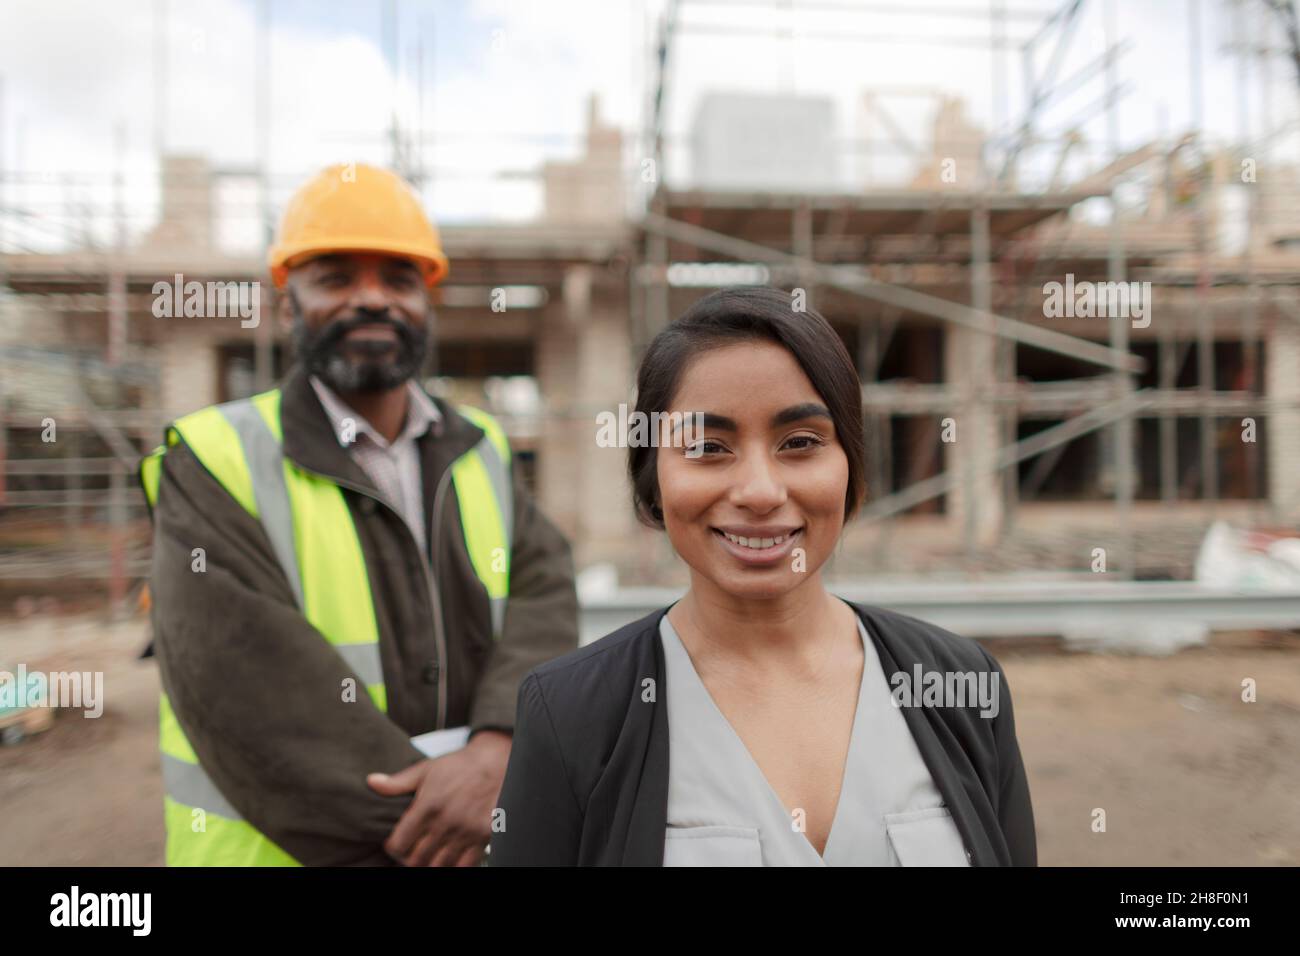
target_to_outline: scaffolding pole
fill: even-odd
[[[270,192],[270,147],[271,55],[270,48],[271,26],[271,0],[258,0],[256,49],[257,53],[256,81],[254,86],[258,166],[258,192],[260,231],[265,245],[268,249],[273,241],[273,229]],[[260,393],[271,388],[273,377],[273,323],[268,316],[258,315],[254,338],[254,374],[255,390]],[[262,299],[259,295],[259,312],[262,311]]]
[[[1132,577],[1137,567],[1132,528],[1132,514],[1134,494],[1134,419],[1125,415],[1117,421],[1112,430],[1116,513],[1119,554],[1107,562],[1107,568],[1125,577]],[[1125,254],[1122,211],[1116,186],[1112,181],[1110,196],[1111,221],[1108,238],[1107,277],[1111,283],[1127,283],[1127,264]],[[1120,158],[1120,142],[1118,107],[1114,94],[1118,86],[1117,61],[1113,58],[1108,61],[1105,75],[1108,106],[1108,135],[1113,163]],[[1129,353],[1129,317],[1115,313],[1110,319],[1110,345],[1117,352]],[[1116,402],[1126,403],[1135,387],[1131,372],[1117,370],[1113,376]],[[1106,0],[1104,13],[1107,48],[1114,46],[1117,36],[1115,0]],[[1151,315],[1151,302],[1145,307]]]

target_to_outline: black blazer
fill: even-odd
[[[669,754],[664,658],[658,632],[665,607],[591,644],[533,669],[520,687],[512,751],[499,802],[504,826],[492,837],[490,859],[492,865],[663,865],[667,813]],[[1010,694],[998,663],[979,644],[919,620],[879,608],[854,604],[854,608],[868,628],[885,674],[913,674],[916,663],[926,671],[995,672],[1000,680],[997,717],[980,718],[978,704],[962,707],[901,707],[923,759],[976,866],[1036,865],[1036,839],[1029,789],[1015,733]]]

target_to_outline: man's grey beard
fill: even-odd
[[[362,392],[387,391],[401,385],[420,372],[428,351],[430,319],[418,327],[390,318],[385,314],[363,313],[335,321],[318,330],[308,329],[295,298],[291,296],[294,316],[293,343],[296,356],[310,374],[317,376],[335,392]],[[396,344],[368,341],[345,342],[344,337],[353,329],[366,324],[379,324],[392,328],[397,336]]]

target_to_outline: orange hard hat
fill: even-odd
[[[321,171],[297,190],[287,204],[275,241],[267,256],[274,286],[283,289],[290,268],[315,256],[339,252],[379,252],[408,258],[418,262],[430,287],[443,279],[450,269],[436,228],[425,214],[413,189],[393,172],[365,164],[351,163],[333,165]]]

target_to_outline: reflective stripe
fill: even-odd
[[[496,420],[485,412],[472,406],[462,405],[457,407],[464,416],[468,418],[484,432],[487,439],[491,442],[498,452],[501,459],[507,463],[510,459],[510,449],[504,431]]]
[[[228,819],[196,808],[185,807],[169,797],[164,797],[164,818],[167,835],[165,861],[167,866],[294,867],[300,864],[245,821]]]
[[[499,590],[496,594],[489,591],[490,610],[494,637],[498,640],[504,631],[504,620],[509,590],[509,569],[512,552],[513,510],[513,498],[509,484],[509,464],[503,461],[493,441],[486,437],[477,444],[475,451],[482,457],[496,500],[497,511],[504,558],[505,573],[499,578],[493,578],[499,582]]]
[[[499,509],[491,506],[495,491],[483,457],[475,449],[463,455],[452,464],[452,476],[459,505],[468,552],[477,575],[492,596],[503,595],[507,589],[509,551],[505,551],[505,562],[498,560],[502,555],[493,553],[506,543]]]
[[[378,642],[355,644],[336,644],[332,645],[365,686],[384,683]]]
[[[461,406],[460,411],[485,432],[484,436],[472,450],[455,461],[452,470],[468,552],[477,575],[488,593],[493,634],[497,640],[501,637],[509,591],[509,570],[512,551],[513,521],[513,496],[510,473],[510,454],[508,442],[499,424],[490,415],[470,406]],[[487,507],[490,498],[495,507]]]
[[[184,439],[201,463],[235,499],[254,517],[259,517],[251,482],[250,472],[238,434],[219,406],[214,406],[186,416],[178,420],[173,427]],[[169,445],[173,441],[169,433]]]
[[[162,773],[165,793],[174,800],[183,805],[234,820],[243,819],[228,802],[197,763],[189,763],[165,753],[161,757]]]
[[[281,395],[278,388],[267,392],[252,396],[249,400],[262,416],[278,447],[283,442],[282,427],[280,419],[280,401]]]
[[[479,442],[475,449],[482,457],[495,495],[497,507],[499,511],[508,561],[513,534],[513,497],[510,479],[510,467],[508,459],[503,460],[494,442],[486,438]]]
[[[295,551],[293,520],[285,478],[281,448],[260,412],[251,402],[241,401],[217,406],[234,429],[242,446],[252,491],[260,520],[269,537],[272,547],[288,579],[298,607],[304,608],[303,586]]]

